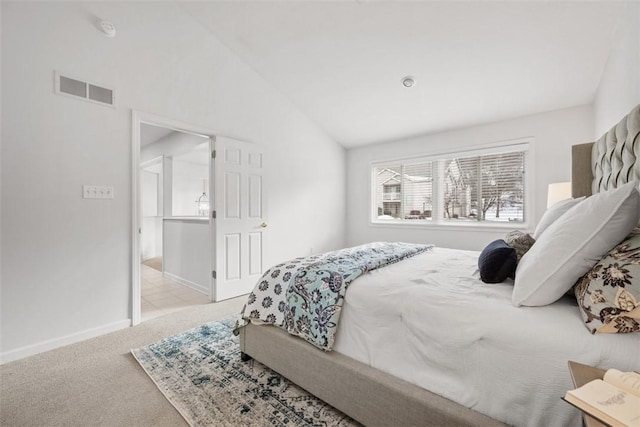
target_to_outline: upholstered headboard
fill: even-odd
[[[612,189],[631,181],[640,179],[640,105],[638,105],[617,124],[594,143],[576,145],[572,147],[572,189],[573,197],[587,196],[595,193]]]

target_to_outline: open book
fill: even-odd
[[[603,380],[593,380],[578,388],[567,392],[564,399],[595,418],[613,427],[640,427],[640,374],[635,372],[624,372],[614,369],[609,369],[605,374]]]

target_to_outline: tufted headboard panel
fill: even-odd
[[[591,156],[591,163],[593,178],[591,189],[592,194],[618,187],[630,181],[640,180],[640,105],[638,105],[617,124],[593,144]]]

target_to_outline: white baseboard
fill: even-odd
[[[131,326],[131,318],[123,320],[95,328],[86,330],[58,338],[47,340],[41,342],[5,352],[0,354],[0,365],[54,349],[85,340],[126,328]]]
[[[204,294],[208,296],[209,295],[209,291],[207,287],[203,285],[195,283],[181,277],[168,272],[164,270],[163,275],[168,278],[194,290]]]

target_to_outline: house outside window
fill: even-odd
[[[526,173],[533,168],[529,165],[530,140],[526,140],[480,149],[405,159],[391,162],[376,162],[372,164],[372,223],[405,224],[509,226],[525,226],[531,207],[528,195],[529,179]]]

